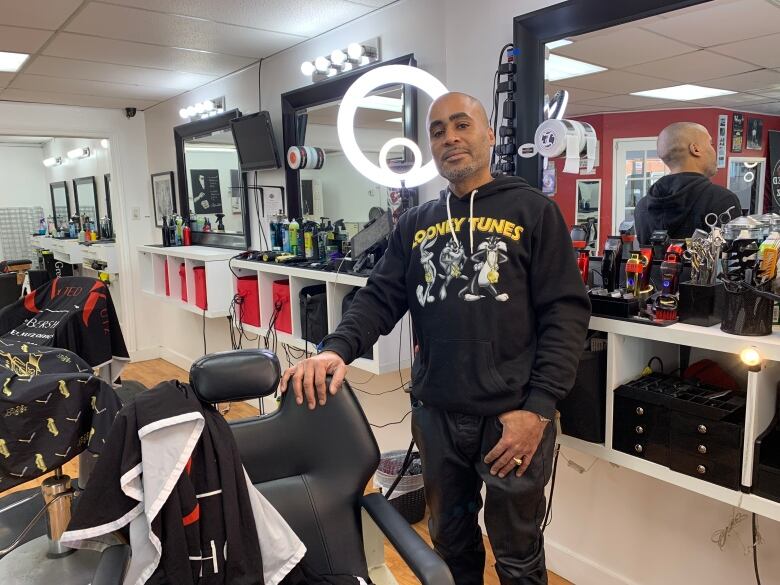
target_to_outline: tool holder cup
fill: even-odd
[[[773,304],[780,300],[780,296],[771,293],[771,281],[755,286],[749,285],[743,281],[734,282],[723,279],[725,291],[725,303],[721,325],[721,330],[727,333],[744,336],[759,336],[770,335],[772,331]]]
[[[714,284],[696,284],[690,281],[679,284],[679,297],[678,316],[679,322],[694,325],[708,327],[721,323],[725,301],[725,293],[723,284],[719,282]]]

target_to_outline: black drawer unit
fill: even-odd
[[[759,496],[780,502],[780,392],[778,392],[777,411],[774,418],[767,429],[757,438],[755,446],[755,458],[752,491]]]
[[[744,393],[737,392],[654,373],[623,385],[615,390],[613,429],[613,449],[667,466],[676,471],[733,489],[740,489],[745,409]]]

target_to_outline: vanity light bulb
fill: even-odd
[[[360,60],[360,66],[367,65],[370,63],[370,57],[363,55]]]
[[[186,110],[188,117],[192,117],[196,115],[198,112],[197,113],[197,108],[194,106],[190,106],[186,108]]]
[[[331,77],[335,76],[338,72],[339,71],[335,68],[331,67],[332,68],[329,68],[327,73],[327,77]]]
[[[83,147],[81,148],[74,149],[67,152],[67,157],[70,159],[76,159],[88,157],[90,153],[88,148]]]
[[[306,76],[311,76],[316,70],[315,66],[312,62],[308,61],[304,61],[301,65],[301,73]]]
[[[109,147],[109,140],[107,139],[101,139],[100,144],[100,146],[104,149],[108,149]]]
[[[749,367],[758,367],[761,363],[761,357],[759,353],[756,349],[752,347],[744,348],[740,353],[740,358],[743,363]]]
[[[205,100],[203,103],[204,108],[207,112],[211,111],[215,109],[215,106],[212,100]]]
[[[320,56],[316,58],[314,63],[316,70],[324,73],[327,72],[330,67],[330,62],[326,57]]]
[[[332,63],[338,66],[343,64],[347,60],[347,56],[341,49],[335,49],[331,54],[330,58]]]
[[[179,115],[182,119],[186,119],[190,117],[189,116],[187,108],[183,108],[179,110]]]
[[[43,162],[44,166],[49,167],[55,166],[62,163],[61,158],[57,157],[49,157],[51,158],[44,159]]]
[[[357,60],[361,58],[364,54],[364,48],[361,44],[357,43],[351,43],[347,49],[347,53],[350,59]]]
[[[350,62],[345,62],[342,66],[342,71],[344,72],[349,71],[353,69],[353,64]]]
[[[206,112],[206,108],[203,102],[199,102],[195,104],[196,113],[199,114]]]

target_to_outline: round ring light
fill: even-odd
[[[342,99],[337,118],[337,127],[340,144],[346,157],[355,168],[372,182],[394,188],[401,187],[403,182],[406,187],[413,187],[421,185],[435,178],[438,173],[433,160],[422,166],[420,148],[410,140],[397,138],[389,141],[380,149],[380,166],[375,165],[364,155],[357,143],[354,131],[354,118],[362,100],[377,88],[395,83],[412,85],[428,94],[434,100],[449,91],[440,81],[430,74],[418,68],[404,65],[388,65],[371,70],[357,79],[347,91]],[[386,156],[391,147],[401,145],[411,149],[414,155],[414,163],[412,169],[403,173],[396,173],[387,166]]]

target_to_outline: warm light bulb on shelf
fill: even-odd
[[[331,61],[334,65],[341,65],[348,59],[347,55],[341,49],[337,49],[332,52],[330,57]]]
[[[762,362],[761,354],[753,347],[747,347],[740,352],[740,358],[743,363],[751,370],[755,369],[759,369]]]
[[[347,53],[350,59],[357,60],[363,56],[365,51],[363,45],[356,43],[351,43],[347,49]]]
[[[331,65],[329,60],[326,57],[320,56],[316,58],[314,63],[316,70],[324,73],[327,72]]]

